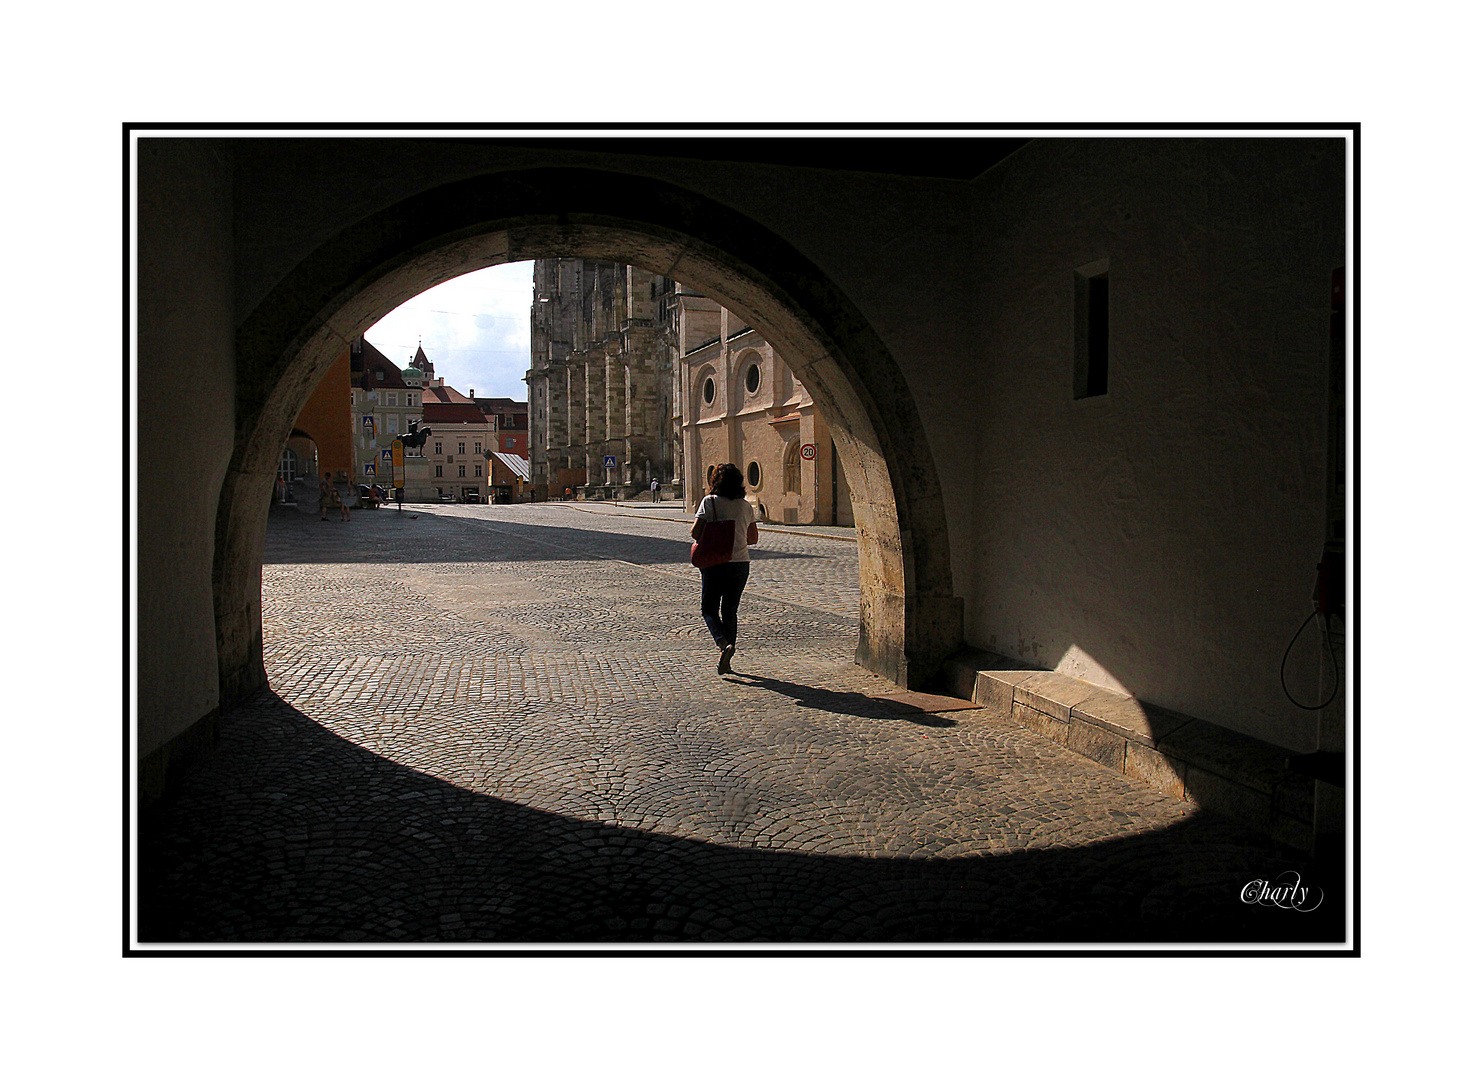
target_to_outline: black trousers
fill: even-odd
[[[701,570],[702,586],[701,608],[704,621],[719,648],[727,644],[735,645],[737,636],[737,612],[740,599],[748,578],[750,563],[745,561],[721,564]]]

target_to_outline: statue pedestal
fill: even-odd
[[[432,463],[422,455],[404,455],[403,502],[438,502],[438,496],[436,488],[440,483],[446,491],[451,490],[450,482],[443,478],[434,479]]]

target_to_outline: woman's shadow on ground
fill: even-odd
[[[802,707],[867,719],[886,720],[903,720],[923,726],[944,728],[957,726],[952,716],[938,715],[906,702],[849,691],[838,691],[732,670],[728,680],[736,684],[755,687],[790,698]]]

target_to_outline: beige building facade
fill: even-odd
[[[446,403],[429,400],[424,407],[425,425],[431,433],[423,447],[423,456],[430,464],[431,474],[427,480],[432,489],[430,501],[487,502],[490,490],[487,451],[493,451],[499,431],[472,401]]]
[[[707,490],[713,469],[725,462],[735,463],[743,472],[749,496],[761,520],[786,524],[854,525],[848,488],[826,422],[815,407],[813,399],[768,342],[733,313],[706,298],[681,295],[677,300],[678,341],[699,343],[681,356],[679,388],[686,504],[694,510]]]
[[[393,479],[393,440],[422,419],[422,395],[419,370],[414,367],[401,369],[363,337],[352,343],[350,353],[352,446],[354,458],[352,482],[359,485],[380,484],[390,491]]]

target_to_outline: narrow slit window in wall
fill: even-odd
[[[1106,395],[1108,391],[1109,351],[1109,261],[1104,259],[1075,270],[1075,316],[1076,324],[1073,378],[1073,396],[1077,399]]]

